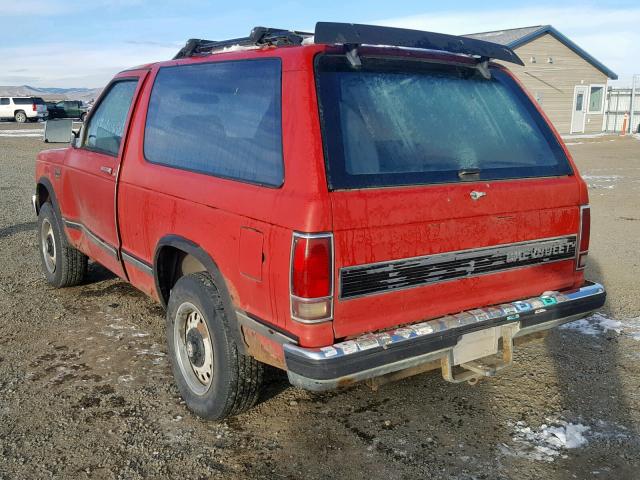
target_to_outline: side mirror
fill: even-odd
[[[67,143],[70,139],[70,132],[72,132],[72,121],[69,119],[52,119],[54,120],[49,120],[45,123],[44,136],[44,141],[54,143]]]
[[[79,131],[77,131],[71,130],[70,144],[72,148],[77,148],[80,146],[80,142]]]

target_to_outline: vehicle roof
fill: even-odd
[[[384,48],[383,52],[404,50],[436,53],[427,53],[426,56],[441,58],[445,61],[453,58],[464,63],[468,63],[462,58],[470,59],[481,68],[486,68],[487,62],[496,59],[520,65],[525,65],[510,47],[493,42],[447,34],[382,26],[333,22],[317,22],[314,33],[258,26],[254,27],[247,37],[219,40],[189,39],[172,60],[138,66],[124,71],[140,70],[200,62],[209,60],[234,59],[247,59],[262,56],[267,52],[270,57],[286,58],[286,68],[292,68],[290,61],[294,60],[293,68],[307,68],[310,64],[306,63],[312,55],[325,50],[338,48],[337,52],[349,52],[350,58],[357,57],[359,52],[368,47]],[[294,64],[296,58],[305,60],[305,63]],[[412,56],[418,53],[403,53]]]
[[[172,59],[154,62],[129,68],[119,72],[118,76],[123,76],[128,72],[180,65],[203,63],[212,61],[241,60],[264,57],[275,57],[291,59],[295,64],[295,60],[299,61],[314,56],[318,53],[344,53],[344,46],[308,43],[301,45],[281,47],[267,46],[241,47],[221,50],[210,53],[177,59]],[[473,65],[477,62],[473,58],[466,55],[436,50],[412,49],[400,47],[365,45],[358,50],[363,54],[377,54],[398,57],[424,58],[439,61]],[[502,65],[491,63],[493,67],[507,68]]]

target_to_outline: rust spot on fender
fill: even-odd
[[[242,330],[246,346],[247,353],[258,361],[268,364],[280,369],[285,370],[284,354],[282,345],[277,342],[263,336],[251,329],[243,325]]]

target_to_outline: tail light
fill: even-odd
[[[37,111],[37,106],[34,102],[32,105],[32,108],[34,112]]]
[[[579,240],[578,238],[579,245],[576,269],[581,270],[585,268],[588,254],[590,235],[590,205],[585,205],[580,208],[580,221]]]
[[[290,283],[291,313],[293,320],[305,323],[313,323],[326,321],[332,319],[333,295],[333,237],[331,233],[310,234],[294,233],[292,241]]]

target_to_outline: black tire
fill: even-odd
[[[259,396],[263,379],[263,364],[239,352],[234,340],[229,322],[230,312],[226,312],[218,290],[208,273],[200,272],[181,277],[171,291],[167,309],[167,338],[173,373],[178,388],[188,407],[196,414],[206,419],[217,420],[246,411],[255,404]],[[198,331],[187,340],[193,330],[201,331],[202,325],[196,329],[187,327],[192,318],[197,318],[197,323],[206,325],[206,333],[198,338]],[[200,357],[201,352],[205,358],[207,335],[212,358],[209,363]],[[202,368],[211,363],[211,374],[209,384],[205,381],[207,374],[202,372]],[[190,312],[194,311],[195,306],[195,317]]]
[[[14,118],[17,123],[25,123],[28,119],[25,112],[21,110],[17,111],[16,111],[14,115]]]
[[[73,286],[79,284],[84,280],[87,270],[88,259],[86,255],[69,245],[60,223],[50,203],[46,202],[40,207],[38,218],[38,228],[37,235],[42,269],[48,283],[58,288]],[[53,252],[53,262],[51,262],[51,252]]]

